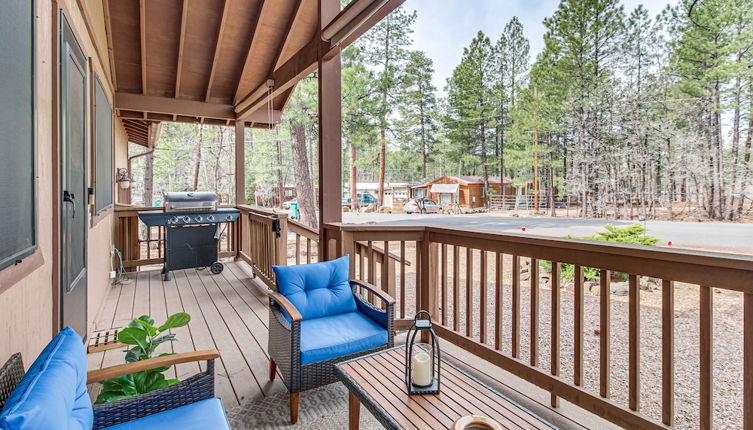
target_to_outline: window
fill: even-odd
[[[0,14],[0,104],[0,211],[3,215],[3,221],[0,225],[0,269],[17,263],[35,251],[36,245],[35,159],[34,98],[34,13],[31,1],[3,2],[3,10]]]
[[[94,80],[93,102],[94,123],[94,161],[95,169],[94,176],[95,198],[95,214],[99,214],[110,207],[113,202],[113,163],[112,159],[113,141],[112,109],[100,80],[98,78]]]

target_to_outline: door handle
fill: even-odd
[[[72,205],[72,214],[71,218],[75,218],[76,209],[75,200],[75,195],[64,189],[63,194],[63,198],[64,202],[71,203]]]

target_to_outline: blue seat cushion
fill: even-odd
[[[49,429],[72,430],[91,430],[93,423],[93,408],[86,388],[87,370],[87,360],[82,339],[73,329],[67,327],[54,337],[37,358],[11,395],[0,413],[0,428],[4,430],[26,430]]]
[[[171,429],[182,430],[229,430],[230,428],[220,399],[212,398],[158,413],[106,428],[105,430],[167,430]]]
[[[388,340],[387,331],[359,312],[350,312],[343,314],[305,320],[301,321],[301,361],[302,365],[343,356],[370,349],[386,344]]]
[[[356,311],[356,305],[349,282],[349,258],[347,255],[338,259],[320,263],[290,266],[273,266],[277,282],[278,292],[285,296],[297,309],[304,320],[329,316]]]

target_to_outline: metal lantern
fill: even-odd
[[[440,389],[440,351],[437,337],[432,327],[431,316],[428,311],[422,310],[415,315],[414,322],[406,335],[405,378],[406,387],[409,395],[420,394],[438,394]],[[415,343],[416,336],[419,332],[429,334],[430,343]]]

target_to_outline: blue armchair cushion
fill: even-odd
[[[86,388],[87,370],[87,360],[82,338],[68,326],[52,339],[32,365],[13,392],[0,413],[0,430],[34,430],[38,429],[89,430],[93,426],[93,408]]]
[[[361,313],[357,312],[350,312],[342,314],[305,320],[301,321],[301,364],[303,365],[339,357],[378,347],[387,343],[388,335],[386,330]]]
[[[335,315],[357,311],[349,281],[349,259],[347,255],[338,259],[320,263],[290,266],[273,266],[277,282],[278,292],[284,295],[296,308],[300,313],[303,320]]]
[[[106,428],[105,430],[164,430],[168,429],[191,430],[229,430],[230,428],[220,399],[213,398],[204,400],[184,406],[172,409]]]

